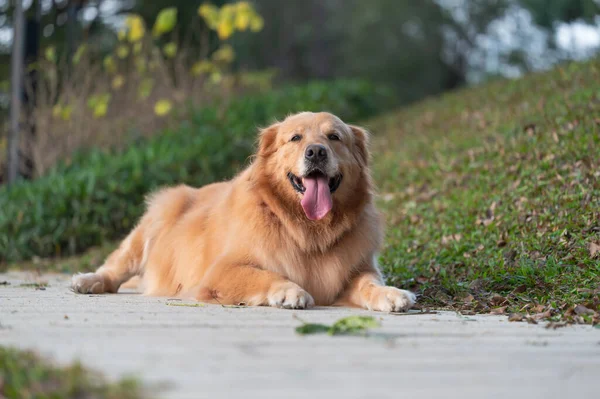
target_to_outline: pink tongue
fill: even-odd
[[[304,196],[301,201],[301,204],[307,217],[311,220],[319,220],[326,216],[332,208],[332,200],[327,177],[323,176],[317,177],[307,177],[303,179],[303,184],[305,188]]]

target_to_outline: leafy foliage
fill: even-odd
[[[338,320],[332,325],[330,326],[322,324],[304,323],[295,330],[297,334],[304,335],[326,333],[329,335],[357,335],[366,333],[368,329],[380,327],[380,323],[374,318],[370,316],[350,316]]]
[[[142,394],[142,390],[138,381],[131,379],[125,379],[113,384],[107,383],[98,375],[86,369],[78,363],[64,367],[58,367],[39,357],[35,353],[20,351],[15,349],[0,347],[0,397],[9,399],[26,398],[76,398],[85,399],[89,398],[126,399],[132,399],[148,397],[146,393]]]
[[[520,0],[520,4],[531,12],[537,24],[542,27],[551,30],[558,21],[570,23],[578,20],[582,20],[590,23],[594,23],[594,19],[600,11],[600,4],[594,0],[554,0],[550,2],[542,0]]]
[[[179,129],[167,131],[122,152],[95,150],[77,155],[67,164],[60,165],[48,175],[31,182],[22,182],[0,190],[0,261],[13,261],[41,257],[72,254],[112,239],[116,239],[131,229],[144,210],[143,203],[145,195],[161,186],[182,183],[198,186],[230,177],[245,164],[253,149],[257,126],[269,123],[290,113],[303,110],[314,111],[329,110],[347,120],[356,122],[375,113],[392,104],[387,91],[360,81],[341,80],[333,83],[314,83],[285,89],[258,96],[241,97],[229,103],[205,108],[194,113],[191,121],[183,123]],[[169,104],[158,104],[156,113],[168,112]]]

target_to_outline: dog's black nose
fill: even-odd
[[[327,150],[325,146],[317,144],[311,144],[306,148],[305,155],[305,159],[316,163],[325,161],[327,158]]]

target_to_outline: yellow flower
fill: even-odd
[[[172,109],[172,105],[170,101],[165,99],[156,102],[154,109],[154,111],[157,116],[164,116],[170,113]]]
[[[71,118],[72,113],[73,109],[72,106],[68,105],[64,106],[61,113],[60,114],[61,118],[65,121],[69,121]]]
[[[177,44],[173,42],[169,42],[171,43],[167,43],[163,48],[163,52],[167,58],[173,58],[176,56],[177,52]]]
[[[121,59],[125,59],[129,54],[129,49],[127,45],[121,44],[123,45],[119,45],[116,50],[117,57]]]
[[[260,15],[256,14],[250,23],[250,28],[252,32],[256,32],[261,31],[264,26],[264,22],[263,18]]]
[[[113,57],[111,56],[106,56],[103,61],[104,68],[110,73],[112,73],[116,72],[116,64]]]
[[[195,76],[199,76],[203,74],[209,73],[215,69],[215,67],[211,62],[204,60],[196,62],[192,67],[191,70],[192,75]]]
[[[228,20],[222,20],[219,24],[217,30],[218,35],[219,39],[223,40],[227,39],[233,34],[234,28],[233,24]]]
[[[45,51],[45,58],[49,61],[55,63],[56,61],[56,51],[54,47],[47,47]]]
[[[225,45],[221,47],[221,48],[214,52],[212,56],[215,61],[219,62],[230,63],[234,60],[235,56],[235,54],[232,46],[230,45]]]
[[[62,106],[59,104],[57,104],[53,106],[52,110],[52,114],[54,118],[58,118],[61,115],[62,111]]]
[[[111,84],[112,88],[116,90],[120,89],[125,83],[125,79],[122,75],[118,75],[114,77]]]
[[[98,103],[94,108],[93,115],[95,118],[99,118],[105,116],[107,112],[108,107],[108,103],[100,102],[102,103]]]
[[[140,40],[144,37],[145,33],[145,27],[143,19],[139,15],[131,14],[126,18],[126,25],[128,29],[128,40],[131,42],[136,42]]]
[[[88,47],[84,44],[82,45],[80,45],[76,51],[73,57],[73,64],[77,65],[79,63],[87,48]]]
[[[98,118],[106,115],[109,103],[111,99],[110,93],[105,93],[103,94],[93,95],[88,99],[87,104],[90,109],[92,109],[94,117]]]
[[[221,82],[223,77],[221,73],[219,71],[215,71],[210,75],[210,79],[211,83],[216,84],[220,83]]]
[[[219,19],[219,10],[215,6],[211,4],[205,3],[200,6],[198,10],[198,14],[203,18],[208,26],[213,30],[217,28]]]
[[[164,9],[160,11],[156,19],[153,29],[153,35],[156,37],[169,32],[173,30],[177,22],[177,8],[173,7],[169,7]]]

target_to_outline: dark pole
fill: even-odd
[[[23,59],[23,38],[24,34],[23,27],[23,11],[22,0],[16,0],[15,5],[13,21],[13,45],[11,61],[11,95],[10,118],[10,130],[8,138],[8,153],[7,180],[8,184],[14,183],[18,179],[19,159],[19,141],[21,108]]]
[[[34,178],[35,170],[35,161],[31,149],[31,145],[34,141],[36,137],[36,128],[35,111],[37,104],[38,78],[38,68],[37,64],[39,55],[41,30],[41,0],[35,0],[32,9],[26,21],[25,46],[25,58],[26,72],[23,94],[25,115],[26,119],[25,133],[27,136],[25,140],[26,147],[25,147],[22,155],[23,159],[21,172],[22,176],[28,179]]]

